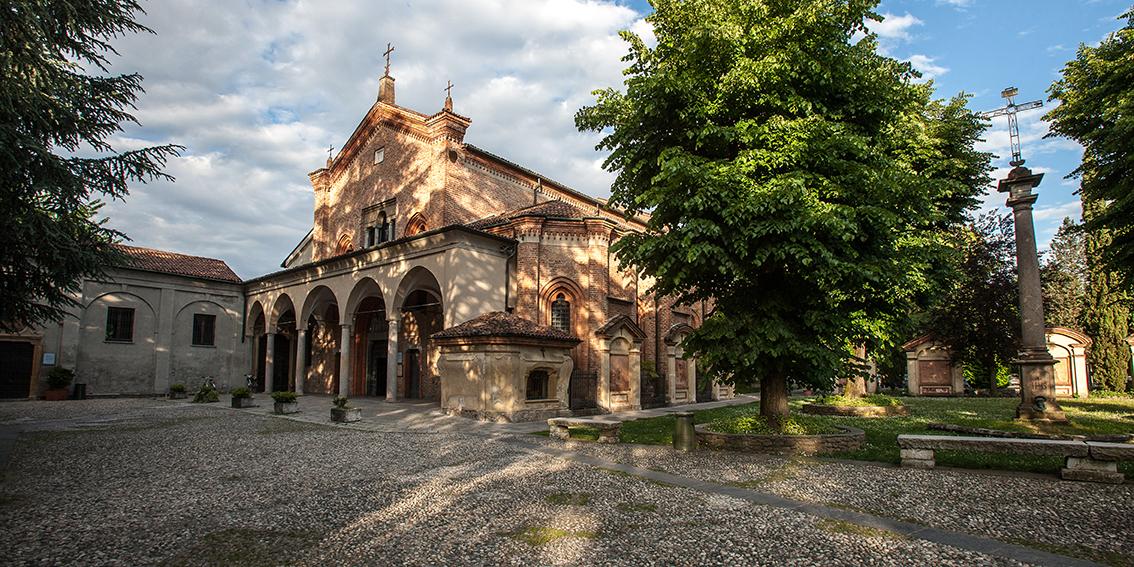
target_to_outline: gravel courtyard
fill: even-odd
[[[1021,562],[723,495],[658,482],[537,449],[557,450],[566,446],[528,435],[487,435],[483,432],[377,432],[243,413],[214,405],[199,406],[152,400],[93,400],[63,403],[17,402],[0,404],[0,427],[9,432],[0,498],[0,563],[15,565],[482,565],[510,564],[689,565],[931,564],[1017,565]],[[1134,555],[1134,491],[1130,483],[1117,487],[937,471],[917,471],[717,453],[679,456],[663,448],[571,443],[580,454],[671,473],[1006,540],[1035,541],[1056,552],[1082,546],[1115,563]]]

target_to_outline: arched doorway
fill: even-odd
[[[430,271],[421,267],[413,268],[403,279],[396,297],[399,307],[398,351],[396,355],[400,357],[396,396],[414,399],[440,400],[441,388],[440,378],[436,369],[438,353],[430,335],[443,329],[443,308],[440,287],[436,279]]]
[[[305,378],[304,392],[315,394],[338,394],[340,360],[339,356],[342,333],[341,328],[338,301],[333,292],[325,286],[317,286],[307,295],[300,313],[300,319],[307,322],[305,337]]]

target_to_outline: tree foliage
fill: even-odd
[[[940,271],[946,233],[962,220],[987,180],[988,156],[972,149],[986,124],[967,109],[964,95],[945,101],[933,100],[931,84],[917,84],[911,65],[877,54],[876,38],[866,27],[876,0],[768,0],[764,1],[656,0],[651,17],[657,47],[628,31],[621,34],[629,44],[624,92],[610,88],[596,92],[596,103],[579,111],[575,122],[580,129],[607,132],[598,147],[611,152],[604,166],[617,174],[610,202],[634,212],[650,212],[646,232],[625,236],[614,247],[619,257],[656,281],[654,290],[687,303],[713,298],[714,310],[685,343],[703,364],[740,382],[761,382],[763,414],[784,415],[788,382],[827,388],[852,369],[848,363],[855,342],[898,341],[894,328],[916,304],[924,301]]]
[[[1045,118],[1051,122],[1051,136],[1062,136],[1076,141],[1084,147],[1082,163],[1071,175],[1081,177],[1081,192],[1084,202],[1092,201],[1102,204],[1086,222],[1087,232],[1107,231],[1106,241],[1098,250],[1103,261],[1127,292],[1134,292],[1134,157],[1131,142],[1134,137],[1134,9],[1120,16],[1127,20],[1124,27],[1111,34],[1096,47],[1080,45],[1076,58],[1065,65],[1061,78],[1049,88],[1049,100],[1060,102]]]
[[[927,329],[938,340],[949,346],[955,363],[963,364],[975,383],[995,388],[1002,368],[1008,365],[1018,352],[1020,329],[1018,303],[1018,286],[1015,269],[1015,243],[1012,216],[987,213],[976,218],[970,226],[961,231],[957,239],[961,260],[956,266],[955,276],[930,311]]]
[[[1043,291],[1045,324],[1050,327],[1059,326],[1079,330],[1083,330],[1083,313],[1087,298],[1087,262],[1084,249],[1084,241],[1081,225],[1066,217],[1051,242],[1050,250],[1045,254],[1041,272]]]
[[[1108,391],[1125,391],[1130,363],[1130,350],[1125,340],[1130,330],[1130,317],[1129,298],[1118,286],[1117,274],[1109,270],[1105,262],[1101,261],[1102,252],[1108,245],[1109,231],[1103,227],[1086,232],[1084,247],[1088,271],[1087,299],[1083,315],[1084,330],[1093,340],[1087,359],[1092,381]],[[1084,199],[1084,222],[1088,227],[1105,206],[1097,201]]]
[[[109,75],[107,55],[115,53],[109,41],[124,34],[150,31],[132,18],[141,9],[135,1],[101,0],[78,2],[51,0],[33,2],[5,2],[0,12],[0,192],[0,215],[4,220],[4,230],[0,231],[0,329],[18,330],[28,324],[62,319],[83,277],[98,277],[106,266],[122,261],[111,245],[125,236],[98,220],[99,198],[122,199],[128,194],[128,184],[166,176],[160,172],[166,160],[178,152],[174,145],[115,152],[108,140],[121,130],[121,123],[136,121],[130,113],[143,79],[137,74]]]

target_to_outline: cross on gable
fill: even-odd
[[[396,49],[388,42],[386,51],[383,54],[385,58],[385,75],[389,77],[390,65],[390,54]]]
[[[447,98],[451,98],[451,91],[454,85],[452,84],[451,80],[447,82],[447,87],[443,90],[445,90],[447,94]]]

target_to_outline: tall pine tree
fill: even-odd
[[[1129,333],[1130,310],[1127,295],[1116,285],[1119,280],[1117,274],[1109,270],[1107,264],[1101,260],[1103,252],[1110,243],[1108,231],[1104,229],[1097,229],[1086,232],[1084,247],[1088,269],[1088,283],[1086,307],[1084,313],[1084,331],[1094,340],[1087,356],[1092,381],[1108,391],[1126,391],[1131,352],[1125,340]],[[1105,205],[1084,196],[1083,205],[1084,222],[1091,227],[1091,222]]]
[[[1084,248],[1084,236],[1080,225],[1069,218],[1064,218],[1063,222],[1051,242],[1050,250],[1045,254],[1041,274],[1043,289],[1045,322],[1048,327],[1059,326],[1079,330],[1083,330],[1083,315],[1087,299],[1087,265]]]
[[[109,75],[107,55],[115,53],[109,42],[116,36],[151,31],[133,20],[140,7],[131,0],[44,1],[7,1],[0,5],[0,215],[5,225],[0,234],[0,330],[17,331],[29,324],[62,319],[83,277],[99,277],[105,268],[123,260],[111,244],[125,237],[98,219],[99,198],[120,199],[128,195],[128,184],[166,176],[160,172],[166,160],[177,153],[177,147],[166,145],[116,153],[107,139],[121,131],[121,123],[135,121],[130,113],[143,79],[137,74]]]

